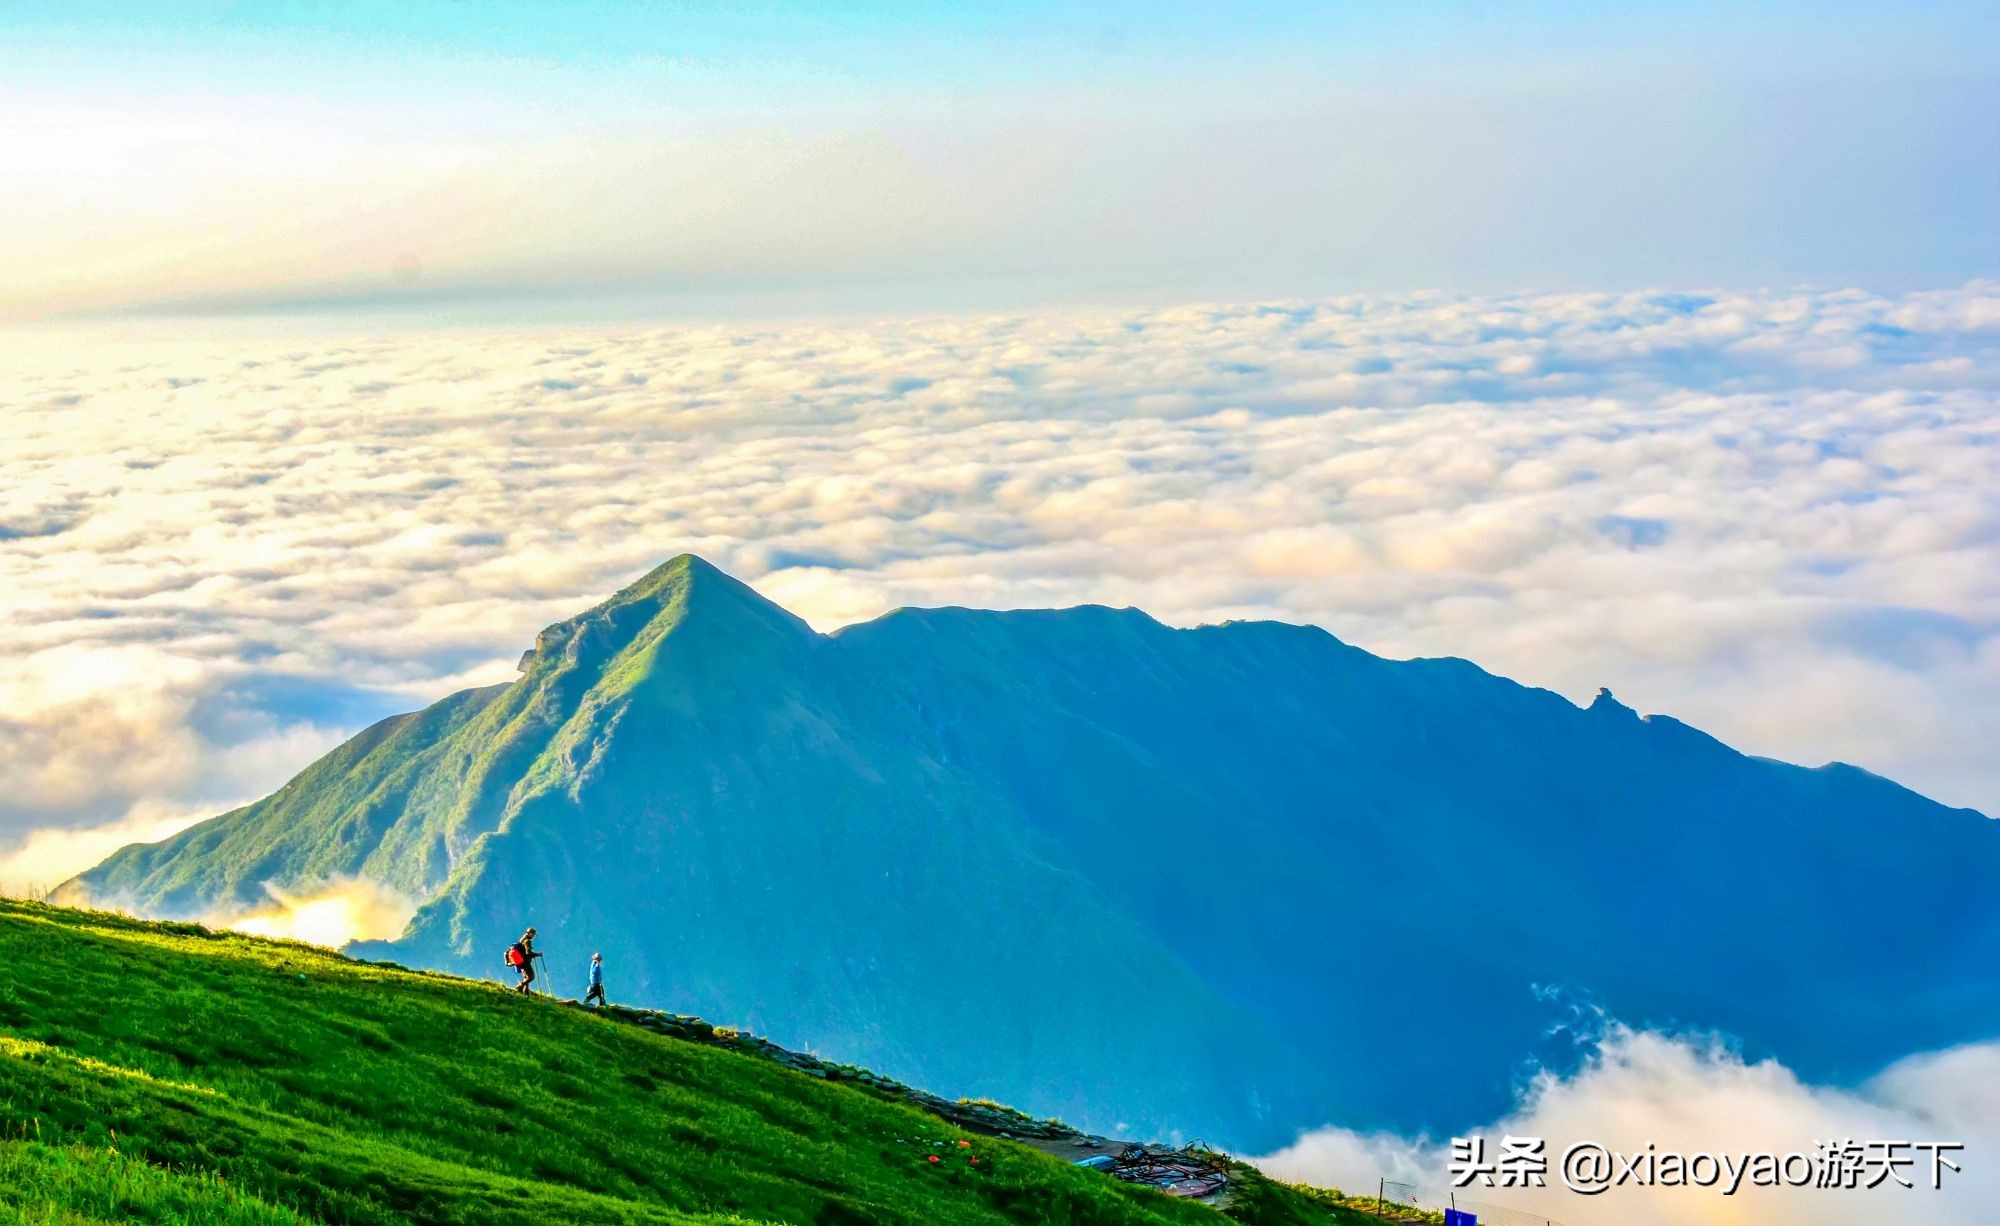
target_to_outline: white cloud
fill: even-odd
[[[0,673],[0,711],[5,711],[0,743],[0,804],[30,811],[71,811],[108,797],[133,797],[164,792],[192,766],[199,753],[187,721],[191,706],[186,691],[199,673],[199,665],[138,643],[108,645],[60,644],[26,657]]]
[[[1942,1226],[1974,1226],[1991,1220],[2000,1179],[2000,1044],[1983,1044],[1908,1059],[1855,1090],[1811,1085],[1772,1060],[1752,1061],[1712,1039],[1610,1028],[1596,1054],[1567,1079],[1544,1074],[1532,1082],[1508,1117],[1461,1134],[1485,1139],[1487,1159],[1497,1156],[1503,1137],[1542,1138],[1551,1161],[1545,1188],[1452,1187],[1450,1141],[1328,1128],[1309,1133],[1281,1152],[1256,1161],[1278,1176],[1374,1195],[1379,1178],[1417,1184],[1421,1203],[1436,1206],[1453,1196],[1465,1207],[1493,1206],[1520,1215],[1482,1214],[1482,1221],[1618,1222],[1623,1226],[1869,1226],[1888,1221],[1921,1221]],[[1935,1170],[1928,1152],[1905,1151],[1915,1162],[1901,1173],[1916,1188],[1903,1188],[1890,1176],[1876,1189],[1757,1186],[1754,1165],[1730,1195],[1722,1191],[1747,1154],[1816,1155],[1822,1142],[1959,1143],[1965,1150],[1943,1155],[1962,1170]],[[1724,1169],[1717,1187],[1624,1185],[1586,1196],[1562,1185],[1560,1155],[1582,1143],[1629,1155],[1713,1155]],[[1708,1179],[1706,1161],[1696,1173]]]
[[[388,940],[401,935],[419,904],[379,883],[342,877],[310,890],[288,891],[265,885],[272,904],[246,912],[209,916],[205,923],[259,936],[302,941],[337,949],[357,940]]]
[[[0,461],[0,849],[39,830],[108,828],[151,804],[192,812],[261,794],[360,723],[466,685],[504,679],[532,635],[683,549],[703,553],[826,628],[904,603],[1140,605],[1175,623],[1257,616],[1314,622],[1384,654],[1454,654],[1583,700],[1606,683],[1638,709],[1673,713],[1750,751],[1812,763],[1843,757],[1954,802],[2000,811],[1990,746],[2000,715],[2000,285],[1919,293],[1354,297],[1312,302],[737,328],[164,338],[32,332],[7,341]],[[1870,360],[1830,367],[1823,351],[1857,345]]]

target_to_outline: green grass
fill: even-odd
[[[1215,1211],[1124,1185],[1018,1145],[974,1136],[863,1088],[828,1084],[749,1055],[675,1040],[491,985],[352,961],[306,946],[4,900],[0,904],[0,1222],[313,1223],[796,1223],[882,1226],[1018,1222],[1148,1224],[1224,1222]],[[1232,1219],[1273,1225],[1355,1220],[1245,1171]]]
[[[7,1226],[94,1226],[98,1224],[157,1223],[167,1226],[300,1226],[308,1219],[239,1190],[212,1172],[177,1173],[134,1159],[110,1148],[60,1147],[19,1140],[0,1142],[0,1224]]]

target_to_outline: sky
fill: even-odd
[[[1990,3],[1393,3],[1156,5],[167,3],[12,4],[0,9],[0,165],[21,189],[0,194],[0,318],[38,320],[75,314],[396,311],[482,322],[781,316],[1253,299],[1363,292],[1858,284],[1884,291],[1962,283],[2000,267],[2000,15]]]

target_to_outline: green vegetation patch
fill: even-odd
[[[9,901],[0,905],[0,1124],[1,1222],[326,1223],[865,1223],[882,1226],[1019,1222],[1132,1224],[1220,1222],[1217,1212],[1118,1183],[1027,1148],[966,1133],[911,1108],[726,1049],[684,1042],[495,986],[348,960],[313,947]],[[1278,1223],[1350,1220],[1245,1172],[1236,1220]]]

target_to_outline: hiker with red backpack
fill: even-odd
[[[520,974],[520,980],[514,990],[522,994],[530,994],[535,977],[534,960],[544,956],[532,948],[537,929],[531,926],[527,928],[520,939],[509,947],[506,954],[506,963]]]

